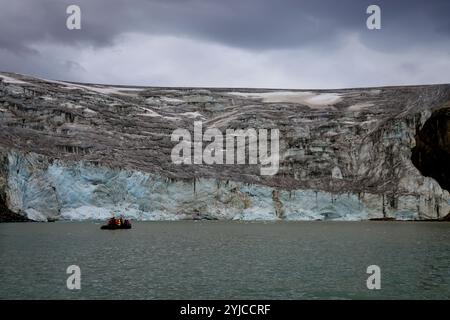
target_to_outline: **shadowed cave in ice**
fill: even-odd
[[[421,173],[425,176],[434,178],[440,185],[444,189],[450,191],[450,108],[446,108],[435,111],[425,123],[422,129],[417,132],[416,137],[416,145],[412,150],[412,162]]]

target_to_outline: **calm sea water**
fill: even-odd
[[[392,298],[413,299],[450,299],[450,223],[368,222],[280,222],[274,223],[208,222],[183,221],[179,222],[135,222],[132,230],[100,231],[100,224],[93,222],[76,222],[0,224],[0,299],[83,299],[87,298],[116,299],[357,299]],[[368,290],[366,286],[366,267],[374,264],[381,268],[381,290]],[[81,290],[69,291],[66,286],[68,265],[78,265],[81,269]]]

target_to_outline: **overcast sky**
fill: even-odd
[[[333,88],[390,85],[441,83],[450,83],[450,0],[444,0],[338,0],[105,0],[0,0],[0,70],[36,75],[44,78],[99,83],[165,86],[264,87],[281,88]],[[67,30],[66,25],[66,9],[71,3],[81,7],[81,30]],[[381,30],[368,30],[366,26],[367,8],[371,3],[381,6]]]

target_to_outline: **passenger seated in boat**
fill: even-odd
[[[115,225],[116,224],[116,220],[114,216],[112,217],[108,220],[108,225]]]

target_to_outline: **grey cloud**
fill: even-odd
[[[371,42],[381,43],[386,47],[391,46],[412,44],[418,41],[428,41],[438,38],[450,39],[450,27],[448,16],[450,12],[450,3],[446,0],[424,1],[419,0],[375,1],[383,9],[383,30],[377,33],[369,32],[365,27],[365,10],[372,0],[306,0],[281,0],[277,1],[245,0],[188,0],[184,1],[156,0],[152,1],[136,0],[132,1],[118,0],[19,0],[14,2],[2,3],[0,15],[0,44],[5,48],[25,48],[29,42],[44,41],[53,41],[67,44],[80,43],[96,46],[110,46],[118,34],[125,32],[140,32],[148,34],[160,34],[199,38],[241,48],[262,50],[300,47],[318,43],[325,44],[339,40],[338,36],[344,32],[354,32],[363,34]],[[65,29],[65,8],[70,4],[78,4],[82,9],[83,29],[77,33]]]
[[[421,49],[422,53],[431,50],[439,57],[449,52],[450,28],[450,0],[420,0],[224,0],[18,0],[14,1],[0,0],[0,69],[28,73],[55,78],[69,78],[73,80],[90,76],[90,69],[85,67],[78,56],[90,49],[99,52],[106,48],[128,52],[134,50],[120,43],[121,36],[128,33],[142,34],[142,40],[152,36],[171,36],[182,39],[226,46],[255,54],[284,50],[297,54],[295,50],[303,50],[310,56],[328,54],[327,59],[342,48],[350,35],[356,35],[361,45],[373,51],[385,54],[396,62],[401,53]],[[370,31],[365,27],[366,9],[369,4],[379,4],[382,10],[382,30]],[[71,4],[78,4],[82,10],[82,30],[76,31],[67,30],[65,26],[67,16],[66,7]],[[399,61],[406,76],[423,71],[429,57],[425,56],[421,60],[406,63]],[[52,45],[56,47],[70,47],[72,54],[62,57],[68,51],[45,50],[45,56],[43,47]],[[171,82],[176,75],[158,74],[157,79],[165,79]],[[345,64],[363,68],[362,64],[349,60]],[[295,62],[296,56],[289,56],[287,60]],[[155,64],[166,58],[161,54]],[[286,74],[286,79],[291,79],[292,75]],[[309,62],[319,65],[320,61]],[[334,76],[347,77],[343,74]]]

